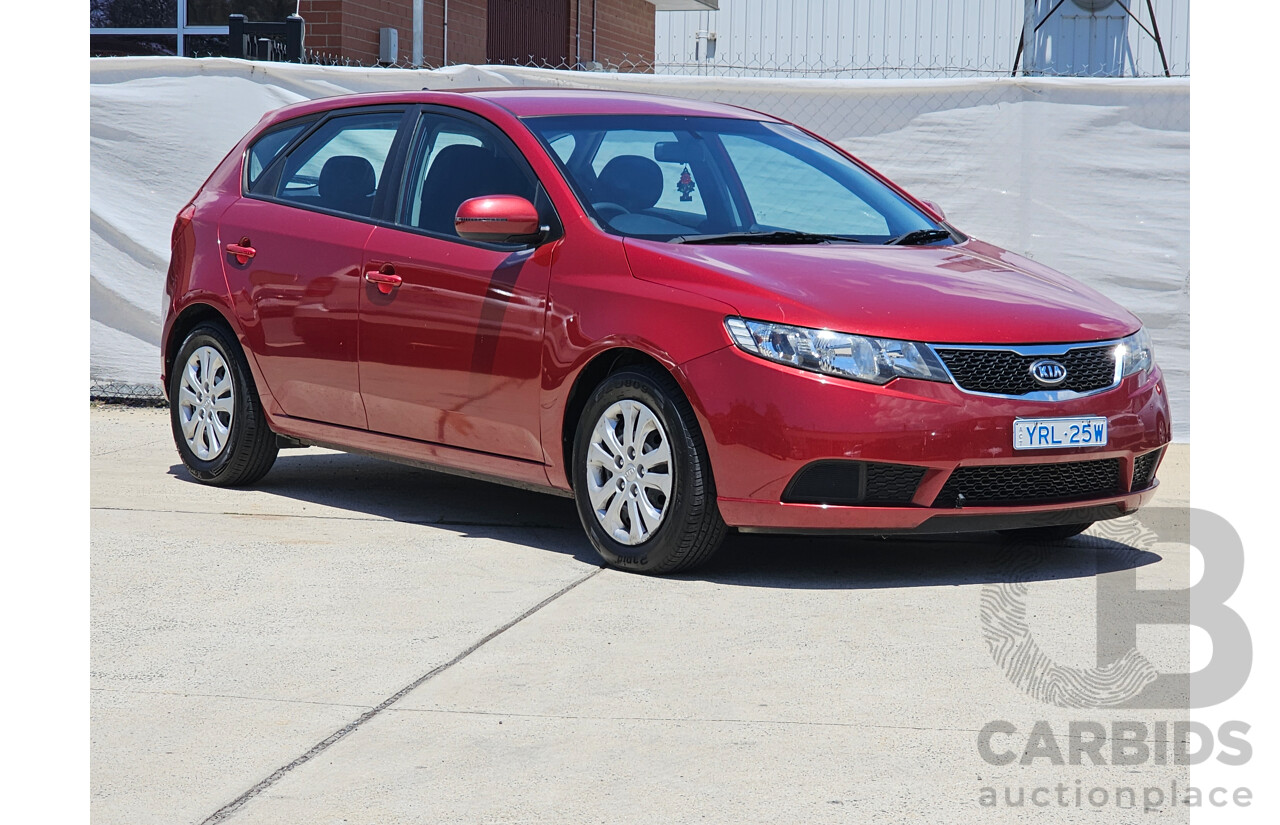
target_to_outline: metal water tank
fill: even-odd
[[[1095,13],[1104,9],[1113,4],[1117,0],[1071,0],[1075,5],[1088,12]]]

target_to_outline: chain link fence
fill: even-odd
[[[961,230],[1066,273],[1137,313],[1152,332],[1168,380],[1176,436],[1189,438],[1189,81],[1176,79],[1116,79],[969,77],[918,79],[773,78],[659,74],[653,61],[616,59],[592,71],[565,71],[560,65],[455,67],[434,71],[362,66],[311,51],[305,65],[211,60],[203,69],[184,59],[95,62],[94,114],[108,136],[117,125],[122,138],[94,141],[92,198],[95,221],[91,227],[95,305],[90,398],[131,403],[159,403],[156,297],[162,288],[171,220],[232,143],[263,113],[289,100],[351,92],[517,86],[584,88],[655,93],[743,106],[793,121],[846,148],[911,192],[939,203]],[[198,101],[234,94],[239,122],[215,115]],[[161,139],[179,127],[191,140]],[[129,77],[144,81],[131,93]]]
[[[723,56],[712,62],[695,60],[677,61],[623,53],[603,56],[599,60],[576,63],[571,59],[549,60],[530,55],[521,59],[493,61],[488,65],[598,73],[647,74],[706,77],[820,79],[916,79],[994,77],[1058,77],[1110,78],[1116,75],[1105,67],[1075,70],[1069,73],[1043,68],[1031,73],[1011,69],[1008,62],[988,61],[950,65],[935,62],[895,63],[868,59],[858,64],[834,65],[827,61],[809,61],[792,57],[780,58],[773,55],[751,55]],[[312,65],[358,68],[419,69],[432,71],[448,67],[426,63],[417,67],[408,62],[384,63],[362,61],[314,50],[306,50],[303,62]],[[1132,73],[1128,77],[1166,77],[1162,71],[1150,74]],[[1171,77],[1189,77],[1180,66]]]
[[[521,59],[491,61],[488,65],[586,72],[652,74],[682,76],[758,77],[809,79],[909,79],[1030,76],[1041,77],[1115,77],[1114,71],[1104,68],[1074,70],[1069,73],[1043,69],[1027,73],[993,61],[959,65],[949,65],[935,62],[895,63],[868,61],[855,65],[832,65],[828,62],[781,58],[771,55],[740,55],[720,58],[713,62],[660,60],[651,56],[624,54],[602,56],[599,60],[576,63],[571,59],[549,60],[531,55]],[[405,60],[389,63],[355,59],[316,50],[306,50],[303,63],[308,65],[375,69],[415,69],[432,71],[450,67],[445,65],[426,63],[416,66]],[[100,49],[91,53],[92,58],[104,58],[145,55],[154,56],[172,56],[172,48],[162,43],[131,43],[135,51],[127,53]],[[198,38],[187,38],[198,43],[186,56],[197,59],[227,57],[225,43],[219,48],[200,48]],[[1127,77],[1164,77],[1163,72],[1147,74],[1139,72]],[[1190,77],[1189,72],[1178,69],[1167,76]],[[211,36],[201,40],[219,41],[223,38]]]
[[[138,384],[114,381],[90,381],[90,401],[93,402],[146,407],[166,407],[166,400],[162,390],[158,384]]]

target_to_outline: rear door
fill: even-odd
[[[481,118],[434,106],[421,114],[413,144],[406,155],[405,183],[394,225],[375,227],[367,243],[364,266],[367,281],[361,290],[359,339],[361,391],[371,431],[540,462],[539,409],[542,337],[553,242],[533,249],[463,241],[453,229],[453,217],[463,200],[489,194],[516,194],[533,201],[557,238],[559,224],[529,165],[505,135]],[[399,277],[395,288],[369,281],[382,273]]]
[[[367,422],[359,390],[357,337],[363,251],[376,219],[394,206],[399,129],[406,119],[406,107],[340,111],[310,124],[262,170],[252,148],[249,153],[248,192],[222,215],[220,233],[228,279],[247,292],[251,318],[242,319],[246,337],[272,393],[288,416],[365,429]]]

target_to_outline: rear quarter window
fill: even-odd
[[[301,122],[274,129],[261,136],[250,146],[247,156],[246,182],[248,190],[253,190],[256,184],[261,180],[262,174],[270,165],[273,160],[280,155],[309,124],[309,122]]]

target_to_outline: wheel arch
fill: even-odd
[[[577,427],[588,400],[596,388],[610,376],[628,367],[647,366],[660,370],[672,378],[681,392],[695,409],[694,426],[702,427],[696,419],[696,405],[679,373],[653,354],[633,346],[617,345],[598,352],[581,368],[575,377],[565,403],[561,427],[561,460],[570,489],[572,488],[572,456]]]
[[[240,346],[243,354],[244,347],[236,328],[220,309],[209,303],[197,302],[186,306],[174,321],[164,343],[164,378],[166,395],[173,373],[174,361],[181,346],[191,332],[202,323],[211,322],[217,323],[225,327]],[[254,375],[255,383],[261,384]]]

